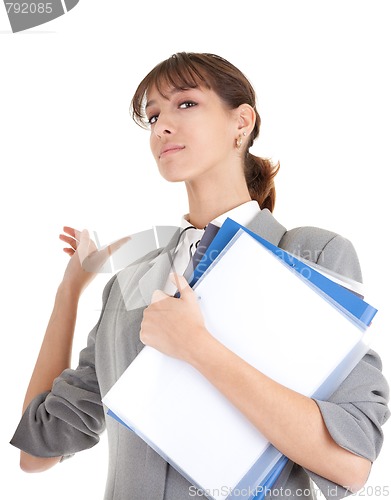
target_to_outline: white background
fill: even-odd
[[[68,259],[57,236],[65,224],[98,232],[101,243],[157,225],[175,224],[187,208],[184,186],[168,184],[160,178],[148,149],[148,133],[135,126],[128,113],[129,102],[138,83],[153,66],[178,50],[213,52],[229,59],[249,77],[257,92],[262,122],[261,135],[252,152],[279,160],[282,166],[276,180],[278,194],[275,215],[285,227],[315,225],[339,232],[354,243],[362,264],[367,300],[380,309],[372,346],[382,354],[385,375],[391,380],[389,301],[389,230],[390,198],[389,187],[391,114],[389,58],[391,39],[387,1],[248,1],[145,2],[82,0],[72,11],[56,20],[28,31],[12,34],[4,7],[0,6],[0,109],[1,221],[2,361],[0,365],[2,386],[1,420],[2,492],[10,492],[3,498],[30,499],[102,498],[106,472],[106,434],[99,445],[43,474],[29,475],[18,470],[18,451],[8,444],[19,418],[24,394],[53,303],[54,294]],[[77,325],[74,359],[99,315],[101,289],[110,275],[100,275],[83,296]],[[386,442],[361,498],[385,497],[390,486],[391,424],[385,424]]]

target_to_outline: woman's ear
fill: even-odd
[[[254,128],[256,119],[256,114],[252,106],[248,104],[242,104],[237,108],[238,114],[238,132],[241,133],[246,132],[245,135],[249,136]]]

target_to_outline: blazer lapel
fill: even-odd
[[[153,292],[158,289],[162,290],[166,283],[169,274],[172,268],[172,264],[174,257],[180,233],[180,229],[178,228],[166,247],[162,251],[153,261],[149,270],[143,275],[139,281],[139,289],[144,301],[146,305],[150,304]]]
[[[164,288],[169,274],[172,269],[172,263],[175,256],[175,252],[180,232],[179,228],[166,246],[162,251],[153,261],[150,268],[142,277],[139,281],[139,290],[146,305],[150,304],[152,295],[155,290]],[[263,209],[257,214],[247,226],[251,230],[275,245],[278,245],[281,239],[286,232],[286,228],[276,220],[268,209]]]

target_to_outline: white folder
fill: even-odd
[[[194,290],[198,297],[207,330],[223,344],[257,369],[285,386],[309,397],[316,396],[325,400],[333,392],[369,349],[369,329],[362,328],[322,295],[317,293],[293,270],[248,234],[240,230],[196,284]],[[150,347],[145,347],[103,399],[103,403],[122,421],[143,439],[211,500],[224,500],[230,498],[253,499],[258,485],[272,469],[281,455],[246,417],[205,378],[189,364],[165,355]]]

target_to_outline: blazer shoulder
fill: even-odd
[[[285,250],[297,256],[308,260],[332,271],[359,282],[362,282],[362,275],[358,257],[355,249],[352,243],[344,237],[332,231],[312,226],[304,226],[291,229],[285,233],[280,241],[279,246]]]

